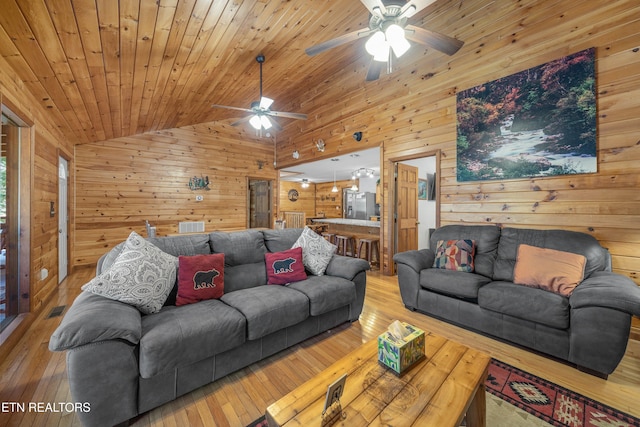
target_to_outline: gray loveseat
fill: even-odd
[[[352,322],[358,319],[363,308],[368,262],[334,254],[323,276],[308,275],[309,279],[284,286],[267,285],[265,253],[289,250],[301,233],[302,229],[252,230],[155,238],[147,240],[173,256],[225,253],[224,282],[224,297],[175,307],[172,295],[158,313],[145,315],[133,306],[84,291],[77,297],[51,338],[49,346],[52,351],[67,350],[67,372],[73,401],[90,404],[90,411],[78,413],[82,423],[88,426],[115,425],[172,400],[179,396],[345,322]],[[97,273],[108,269],[122,249],[121,243],[100,258]]]
[[[611,272],[611,258],[609,252],[588,234],[563,230],[539,230],[467,225],[449,225],[436,229],[430,238],[430,248],[436,248],[438,241],[471,239],[476,241],[475,272],[465,272],[433,268],[435,253],[429,249],[399,253],[394,256],[397,267],[401,297],[406,307],[472,330],[478,331],[564,360],[585,371],[605,378],[616,369],[625,352],[629,336],[632,315],[640,315],[640,287],[625,276]],[[545,290],[512,283],[519,244],[585,255],[586,259],[584,278],[569,297]]]

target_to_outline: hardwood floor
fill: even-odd
[[[263,414],[267,406],[364,342],[376,338],[393,319],[401,319],[423,329],[481,350],[498,359],[638,417],[640,410],[640,341],[630,340],[623,362],[607,381],[588,375],[568,366],[535,354],[409,311],[401,304],[396,277],[381,276],[378,272],[370,272],[364,309],[359,322],[339,327],[183,396],[174,401],[140,416],[130,422],[134,426],[244,426]],[[46,318],[55,306],[70,304],[79,292],[81,286],[93,276],[94,269],[82,269],[69,276],[61,286],[59,292],[0,366],[0,426],[70,426],[81,425],[74,413],[45,411],[52,408],[29,408],[29,404],[41,404],[70,401],[64,353],[53,353],[48,350],[48,339],[62,317]],[[19,410],[20,403],[26,407],[24,411]]]

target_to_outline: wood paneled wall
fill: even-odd
[[[391,207],[389,203],[390,167],[392,159],[415,157],[441,150],[441,168],[438,172],[441,225],[455,223],[488,224],[535,228],[560,228],[581,231],[593,235],[612,252],[614,271],[627,275],[640,284],[640,144],[638,134],[640,122],[640,3],[635,0],[622,0],[610,2],[576,2],[572,0],[547,0],[497,1],[471,0],[462,2],[452,0],[438,2],[436,10],[417,25],[428,29],[430,21],[441,31],[465,41],[464,47],[452,57],[415,47],[394,65],[393,73],[363,86],[358,93],[344,93],[340,79],[328,79],[326,86],[311,88],[305,110],[313,110],[315,119],[299,132],[279,137],[278,162],[279,167],[292,167],[291,152],[300,151],[299,164],[312,156],[308,141],[322,138],[326,143],[325,157],[382,145],[384,154],[383,175],[383,270],[391,272]],[[517,180],[460,183],[456,181],[456,92],[595,46],[596,56],[598,124],[598,172],[594,174]],[[356,130],[363,130],[364,138],[359,144],[349,136]],[[349,79],[365,77],[349,75]]]
[[[278,213],[278,217],[282,219],[282,212],[292,211],[293,212],[304,212],[306,217],[311,217],[315,216],[315,200],[316,184],[310,183],[308,188],[302,188],[301,182],[285,181],[279,181]],[[288,195],[291,190],[297,191],[299,197],[294,201],[289,199]]]
[[[339,189],[339,193],[332,193],[333,182],[319,183],[310,183],[309,188],[303,188],[299,182],[284,181],[280,181],[279,186],[279,212],[292,211],[305,212],[307,218],[314,217],[338,218],[342,217],[342,190],[345,188],[351,188],[353,181],[349,180],[335,181]],[[298,191],[299,197],[297,201],[293,202],[288,199],[288,192],[292,189]],[[358,180],[355,184],[359,184]]]
[[[9,66],[3,57],[0,57],[0,102],[6,105],[28,125],[22,130],[21,165],[22,211],[30,220],[29,228],[20,232],[30,241],[28,250],[20,252],[28,254],[30,263],[28,277],[20,277],[22,287],[20,293],[29,295],[29,310],[35,315],[40,311],[43,305],[58,286],[58,213],[52,218],[49,214],[51,200],[58,206],[58,155],[72,159],[74,141],[65,138],[59,130],[62,125],[57,120],[57,114],[46,110],[34,96],[26,90],[24,85]],[[70,212],[73,212],[73,188],[68,195]],[[48,269],[48,276],[41,281],[39,274],[42,268]],[[73,169],[73,160],[69,165]]]
[[[76,265],[91,265],[110,248],[122,241],[134,230],[145,237],[145,219],[157,228],[157,235],[177,234],[179,221],[205,221],[205,231],[245,229],[248,225],[248,178],[276,180],[277,174],[273,166],[273,146],[271,142],[241,140],[219,132],[219,127],[202,124],[76,146],[76,189],[77,193],[74,261]],[[188,183],[193,176],[210,178],[209,190],[189,190]],[[204,201],[195,201],[198,195],[203,196]]]
[[[335,182],[339,190],[337,193],[333,193],[332,190],[334,184],[333,182],[321,183],[316,184],[316,216],[324,216],[327,218],[341,218],[343,214],[343,189],[350,188],[353,184],[353,180],[344,180]],[[359,180],[357,180],[355,185],[359,185]]]

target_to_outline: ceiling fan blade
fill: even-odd
[[[253,113],[253,110],[249,109],[236,107],[221,105],[214,104],[210,106],[213,108],[220,108],[229,109],[246,112]]]
[[[269,111],[264,114],[277,117],[282,117],[296,119],[307,120],[307,117],[308,118],[306,114],[299,113],[283,112],[273,111]]]
[[[406,38],[412,41],[431,47],[448,55],[453,55],[463,46],[464,42],[437,32],[417,27],[409,24],[406,28]]]
[[[270,119],[272,126],[275,130],[279,132],[283,130],[283,129],[275,119]]]
[[[399,15],[402,17],[408,18],[412,16],[428,6],[437,0],[411,0],[403,6]]]
[[[369,11],[370,13],[379,17],[383,17],[386,12],[386,8],[381,0],[360,0],[363,4]]]
[[[358,39],[367,36],[373,32],[373,30],[367,28],[348,33],[330,40],[321,43],[305,49],[306,55],[312,56],[341,45]]]
[[[385,63],[378,61],[376,61],[372,59],[367,73],[366,80],[367,81],[373,81],[378,79],[380,75],[382,69],[385,64]]]
[[[231,126],[237,126],[244,123],[248,122],[253,116],[248,116],[244,118],[242,118],[232,123],[231,122]]]

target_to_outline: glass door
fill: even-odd
[[[4,329],[19,312],[18,251],[18,233],[19,211],[18,207],[19,181],[19,153],[20,127],[5,115],[2,114],[0,137],[0,330]]]

